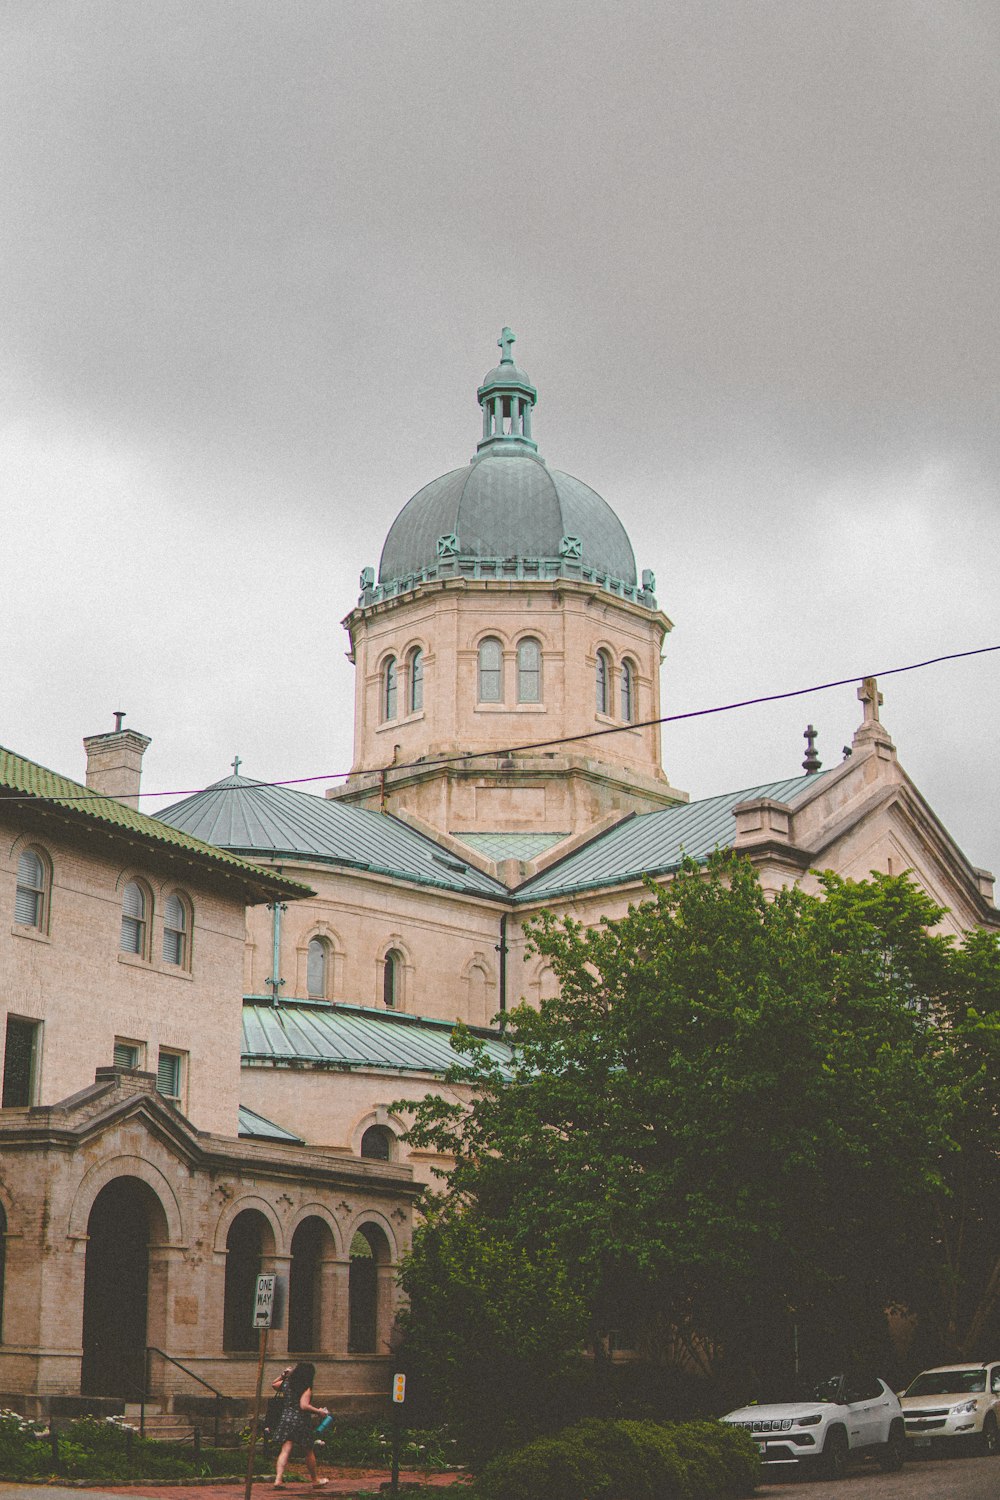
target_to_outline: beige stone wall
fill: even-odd
[[[359,776],[390,764],[467,751],[499,751],[511,746],[621,727],[620,670],[627,659],[635,672],[635,723],[660,717],[660,649],[670,621],[592,585],[563,580],[556,583],[454,580],[422,585],[406,595],[355,612],[347,619],[356,670],[354,775]],[[600,797],[578,800],[576,784],[544,777],[541,766],[534,773],[468,789],[469,795],[452,803],[453,783],[420,784],[408,790],[405,805],[440,828],[490,831],[533,827],[571,833],[593,820]],[[669,786],[661,767],[659,726],[628,729],[579,747],[581,757],[598,763],[611,780],[632,776],[669,799]],[[478,702],[478,648],[485,636],[497,637],[503,645],[503,690],[501,703]],[[528,636],[540,642],[542,663],[540,703],[517,702],[517,649]],[[597,712],[595,679],[598,651],[606,651],[612,665],[609,714]],[[399,663],[397,713],[387,721],[383,701],[384,669],[389,656]],[[423,650],[423,707],[409,712],[409,665],[416,648]],[[330,795],[352,794],[352,784]]]
[[[197,1137],[158,1100],[148,1098],[150,1083],[126,1078],[94,1091],[94,1102],[50,1114],[33,1112],[31,1141],[24,1137],[27,1111],[7,1110],[0,1119],[0,1197],[8,1222],[4,1332],[0,1352],[0,1393],[28,1395],[37,1404],[50,1394],[79,1392],[83,1345],[84,1284],[90,1211],[103,1188],[120,1177],[138,1179],[152,1194],[147,1342],[175,1357],[227,1396],[249,1396],[255,1383],[256,1355],[222,1350],[227,1233],[236,1215],[248,1207],[259,1211],[267,1223],[263,1268],[288,1277],[295,1229],[306,1218],[319,1218],[325,1226],[318,1348],[308,1353],[318,1363],[317,1389],[333,1399],[349,1400],[388,1389],[387,1353],[398,1305],[394,1273],[411,1237],[413,1188],[410,1171],[402,1165],[343,1160],[321,1151]],[[379,1269],[378,1353],[353,1356],[348,1350],[348,1291],[352,1240],[364,1225],[377,1229],[385,1254]],[[205,1394],[191,1378],[156,1357],[153,1367],[155,1396]],[[270,1357],[278,1367],[288,1354],[287,1327],[271,1330]],[[73,1145],[68,1139],[90,1115],[92,1128]]]
[[[326,942],[329,957],[326,999],[382,1008],[383,959],[390,948],[403,955],[401,1012],[451,1021],[457,1018],[484,1025],[499,1007],[497,945],[502,907],[495,903],[361,873],[348,874],[323,865],[297,864],[294,877],[312,885],[318,894],[307,901],[289,903],[281,918],[281,997],[307,998],[307,955],[310,938],[319,937]],[[248,993],[265,996],[273,964],[273,914],[269,908],[248,909]]]
[[[10,1014],[41,1022],[41,1043],[35,1101],[50,1105],[93,1082],[96,1067],[111,1064],[116,1037],[139,1044],[141,1066],[155,1072],[160,1048],[182,1053],[182,1109],[198,1128],[235,1134],[239,1087],[240,984],[245,927],[243,899],[219,894],[192,863],[178,880],[178,873],[139,840],[127,847],[88,829],[86,844],[67,836],[62,820],[39,821],[28,833],[8,815],[0,821],[0,1021]],[[28,845],[42,852],[50,878],[44,931],[15,923],[15,892],[19,855]],[[149,958],[121,952],[122,889],[132,878],[142,881],[153,901]],[[166,898],[177,889],[189,899],[193,920],[189,971],[163,961],[163,911]],[[0,1051],[4,1043],[4,1026],[0,1024]]]
[[[464,1096],[460,1091],[446,1087],[438,1076],[422,1073],[353,1069],[349,1071],[318,1069],[298,1065],[294,1070],[253,1063],[243,1068],[242,1101],[246,1106],[300,1135],[303,1139],[343,1155],[359,1156],[363,1132],[372,1125],[384,1126],[395,1138],[391,1160],[412,1170],[414,1179],[422,1185],[438,1184],[431,1167],[440,1159],[432,1152],[413,1151],[399,1139],[406,1127],[405,1116],[389,1107],[398,1100],[418,1101],[431,1092],[457,1100]]]

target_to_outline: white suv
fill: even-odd
[[[996,1454],[1000,1449],[1000,1361],[994,1362],[959,1363],[928,1369],[917,1376],[901,1396],[907,1438],[911,1440],[914,1447],[942,1446],[946,1441],[959,1440],[985,1454]]]
[[[749,1431],[757,1443],[762,1462],[767,1466],[815,1465],[831,1477],[842,1477],[851,1459],[875,1456],[885,1471],[900,1469],[906,1453],[903,1419],[899,1400],[884,1381],[875,1377],[834,1376],[817,1387],[809,1400],[743,1407],[724,1416],[721,1420]]]

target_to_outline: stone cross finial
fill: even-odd
[[[232,764],[232,769],[235,775],[239,775],[239,769],[242,762],[239,756],[235,755]]]
[[[516,336],[508,326],[504,326],[500,337],[497,342],[502,351],[501,362],[513,362],[512,359],[511,347],[516,340]]]
[[[863,727],[880,723],[878,710],[884,699],[883,694],[878,691],[876,677],[865,677],[857,693],[858,698],[864,706],[864,714]]]

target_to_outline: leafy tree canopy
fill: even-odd
[[[1000,964],[994,938],[976,934],[959,949],[929,932],[944,913],[905,877],[874,876],[860,884],[824,875],[822,897],[787,888],[768,900],[749,862],[721,855],[706,871],[692,864],[621,918],[594,929],[544,915],[530,939],[560,980],[559,997],[513,1011],[507,1024],[514,1062],[504,1071],[467,1032],[455,1040],[468,1059],[453,1067],[448,1081],[469,1086],[468,1103],[433,1095],[417,1107],[408,1139],[453,1161],[403,1277],[413,1299],[410,1334],[427,1358],[444,1343],[460,1370],[464,1317],[456,1314],[454,1277],[425,1274],[435,1259],[500,1245],[535,1304],[550,1273],[565,1343],[603,1348],[614,1330],[655,1358],[671,1358],[681,1342],[693,1360],[772,1371],[790,1361],[793,1323],[823,1364],[884,1324],[884,1310],[894,1302],[931,1307],[944,1281],[955,1291],[963,1276],[953,1198],[966,1152],[972,1146],[966,1194],[975,1198],[995,1161]],[[521,1386],[531,1387],[533,1360],[527,1329],[506,1324],[505,1358],[521,1359]],[[960,1315],[975,1316],[956,1294],[952,1299],[953,1335]],[[493,1301],[485,1278],[481,1306]]]

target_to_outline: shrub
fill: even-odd
[[[753,1494],[759,1473],[759,1459],[745,1432],[710,1422],[659,1424],[648,1422],[608,1422],[595,1419],[582,1422],[554,1436],[538,1440],[517,1451],[493,1460],[477,1479],[473,1491],[476,1500],[733,1500]]]

